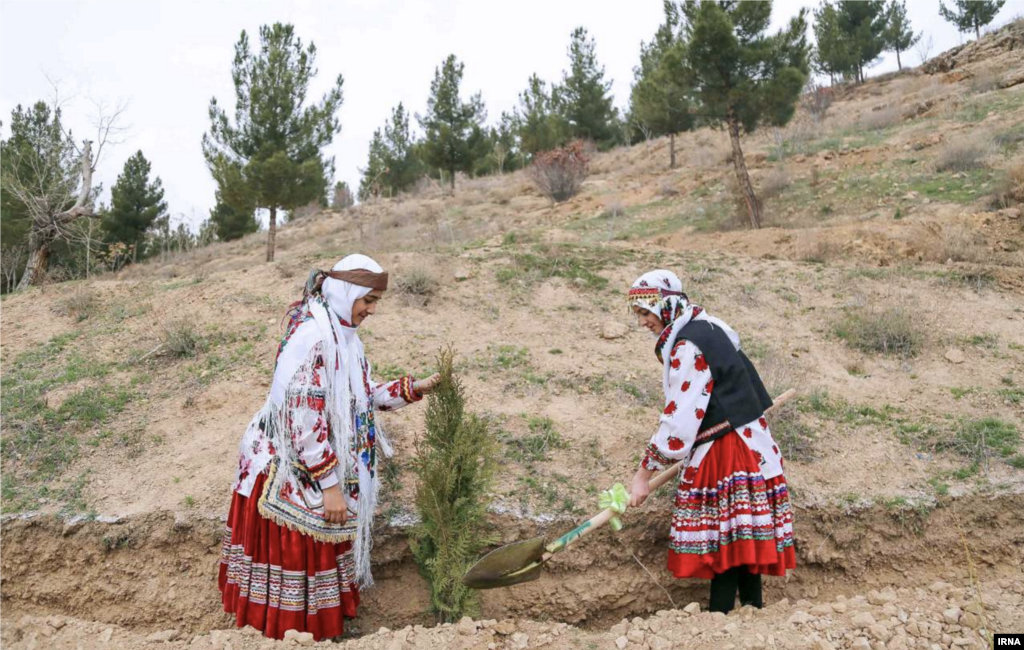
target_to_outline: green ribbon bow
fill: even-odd
[[[620,483],[616,483],[608,490],[603,491],[599,497],[599,507],[602,509],[611,509],[616,513],[621,514],[625,513],[629,503],[629,496],[624,486]],[[610,519],[609,524],[614,532],[622,529],[622,523],[618,516],[614,516]]]

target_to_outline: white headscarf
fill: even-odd
[[[663,388],[666,394],[669,390],[670,354],[659,354],[662,346],[674,342],[680,330],[692,320],[702,320],[722,329],[736,348],[740,350],[740,339],[738,334],[722,320],[711,316],[700,307],[690,302],[684,292],[679,278],[671,271],[660,269],[643,274],[633,283],[628,294],[629,307],[637,306],[652,312],[659,316],[666,328],[658,336],[658,345],[656,349],[664,365]]]
[[[352,323],[352,307],[355,301],[368,295],[373,289],[328,277],[322,284],[322,292],[334,313],[348,323]],[[383,272],[383,268],[375,261],[366,255],[358,254],[353,254],[344,258],[332,267],[332,271],[340,271],[365,270],[377,273]]]

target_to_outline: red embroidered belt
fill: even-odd
[[[693,447],[693,449],[703,444],[706,444],[729,433],[732,429],[731,423],[727,420],[702,431],[697,434]]]

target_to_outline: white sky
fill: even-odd
[[[491,124],[512,107],[534,71],[549,83],[562,77],[570,31],[582,24],[596,40],[599,61],[605,66],[617,106],[625,106],[641,40],[649,40],[662,19],[662,0],[621,2],[582,0],[471,1],[349,0],[204,1],[180,0],[1,0],[0,5],[0,113],[6,138],[13,107],[53,98],[48,77],[58,82],[61,95],[70,99],[63,117],[80,138],[91,132],[92,99],[110,104],[130,102],[123,123],[129,128],[121,144],[105,152],[93,181],[104,183],[104,203],[126,159],[140,148],[163,181],[171,215],[196,226],[214,205],[214,185],[203,160],[200,142],[209,125],[207,108],[214,95],[224,107],[233,107],[234,93],[230,72],[234,45],[244,28],[256,47],[260,24],[291,22],[303,41],[317,44],[319,73],[310,96],[317,100],[339,72],[344,76],[344,103],[338,115],[343,128],[327,152],[336,158],[336,177],[356,189],[372,132],[388,119],[391,108],[401,102],[413,113],[423,112],[435,67],[451,52],[465,63],[464,94],[482,91]],[[938,0],[907,0],[911,25],[934,38],[932,56],[965,40],[938,16]],[[775,0],[773,23],[780,26],[802,6],[817,6],[817,1]],[[993,24],[1000,25],[1024,12],[1024,0],[1008,0]],[[871,75],[897,68],[891,52],[869,71]],[[917,65],[918,56],[913,51],[903,57],[904,64]]]

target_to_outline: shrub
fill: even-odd
[[[888,106],[877,110],[871,111],[862,115],[859,121],[861,129],[880,131],[898,124],[902,121],[902,113],[899,106]]]
[[[582,141],[577,140],[563,147],[538,154],[528,171],[528,175],[540,192],[554,202],[566,201],[577,194],[589,173],[589,159]]]
[[[803,100],[803,105],[807,111],[811,116],[815,123],[820,123],[833,103],[835,94],[833,88],[823,86],[812,80],[808,84],[806,93]]]
[[[962,137],[946,142],[940,149],[936,161],[936,171],[942,172],[946,171],[963,172],[985,167],[984,158],[989,154],[991,147],[989,139],[976,136]]]
[[[762,181],[758,197],[763,201],[769,200],[781,194],[784,190],[790,186],[791,182],[790,176],[785,168],[780,166],[776,166],[771,171]]]
[[[422,268],[413,268],[398,277],[395,284],[396,291],[405,296],[409,302],[421,306],[425,306],[437,292],[439,284],[435,277],[429,270]]]
[[[1014,205],[1024,205],[1024,159],[1020,159],[1010,167],[999,191],[999,203],[1004,207],[1010,207]]]
[[[858,309],[847,312],[847,317],[833,327],[834,334],[848,343],[851,347],[864,351],[904,357],[912,357],[918,353],[924,341],[924,335],[920,324],[914,320],[910,311],[901,307],[891,307],[882,309]]]
[[[413,465],[417,477],[416,502],[421,521],[410,541],[414,556],[430,587],[432,605],[439,622],[457,622],[463,615],[476,613],[478,603],[476,592],[462,584],[462,578],[480,550],[490,541],[484,533],[489,493],[496,464],[495,437],[483,419],[465,412],[463,386],[453,371],[454,351],[449,347],[438,354],[438,363],[441,380],[429,398],[425,420],[426,433],[417,446],[417,457]]]
[[[72,317],[80,322],[85,320],[95,313],[99,301],[96,293],[90,289],[83,287],[79,287],[74,290],[66,297],[60,300],[54,307],[53,311],[59,315]]]
[[[190,321],[182,319],[169,322],[163,327],[163,344],[168,353],[176,357],[193,357],[205,349],[205,342],[203,338],[198,332],[194,324]]]

